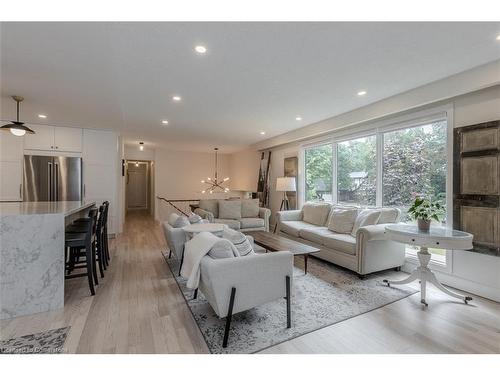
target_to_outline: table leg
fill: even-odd
[[[308,254],[304,254],[304,264],[305,274],[307,274],[308,260]]]
[[[406,284],[418,279],[421,281],[421,303],[427,306],[426,297],[426,286],[428,281],[435,285],[439,289],[452,297],[462,299],[467,304],[472,298],[468,296],[464,296],[450,291],[443,286],[437,279],[435,275],[428,266],[432,255],[428,251],[428,247],[421,247],[417,254],[420,264],[420,266],[412,272],[408,278],[398,281],[383,280],[389,287],[391,284],[398,285]]]

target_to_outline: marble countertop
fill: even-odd
[[[57,201],[55,202],[0,202],[0,216],[32,215],[55,214],[61,214],[65,216],[71,215],[79,211],[95,205],[95,201]]]

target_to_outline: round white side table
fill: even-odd
[[[227,224],[209,223],[203,223],[201,224],[194,224],[183,227],[184,231],[189,238],[192,238],[195,234],[203,232],[209,232],[217,236],[221,236],[223,231],[227,228]]]
[[[472,234],[447,228],[431,226],[430,231],[420,231],[417,226],[404,224],[393,224],[386,226],[386,232],[387,236],[390,240],[421,247],[417,254],[420,265],[412,272],[408,278],[398,281],[383,280],[388,286],[406,284],[419,278],[421,285],[421,303],[427,306],[426,297],[426,283],[430,282],[443,292],[452,297],[462,299],[466,304],[473,298],[469,296],[464,296],[453,292],[444,287],[437,279],[435,275],[428,266],[432,255],[428,251],[428,247],[452,250],[467,250],[473,248],[472,241],[473,237]]]

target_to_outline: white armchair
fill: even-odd
[[[199,288],[216,313],[221,318],[226,318],[226,322],[223,343],[223,347],[227,347],[229,333],[232,315],[252,308],[271,301],[285,297],[287,314],[287,328],[291,328],[291,282],[293,274],[293,255],[287,251],[241,257],[221,259],[214,259],[206,255],[201,262],[201,275]]]

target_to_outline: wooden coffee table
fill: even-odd
[[[290,251],[295,256],[304,256],[305,275],[307,272],[308,258],[309,254],[317,253],[321,250],[317,248],[301,243],[273,233],[261,231],[247,233],[254,238],[254,242],[267,250],[265,251]]]

